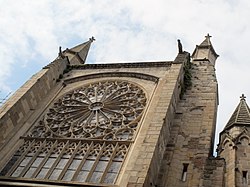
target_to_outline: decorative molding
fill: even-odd
[[[55,102],[53,106],[49,110],[32,130],[28,136],[35,138],[37,137],[52,138],[102,139],[103,140],[120,140],[124,141],[133,139],[140,120],[141,116],[146,104],[146,96],[143,90],[134,84],[123,81],[102,81],[88,84],[67,93]]]
[[[92,64],[76,65],[72,65],[71,68],[74,69],[109,69],[126,68],[144,68],[161,67],[170,67],[172,65],[173,61],[159,61],[157,62],[138,62],[120,63],[114,63],[96,64]]]
[[[64,81],[65,84],[68,84],[84,80],[100,78],[105,77],[130,77],[135,78],[142,79],[150,81],[157,83],[159,79],[158,77],[151,75],[140,73],[130,72],[132,73],[126,72],[106,72],[104,73],[100,73],[85,75],[77,77],[66,79]]]

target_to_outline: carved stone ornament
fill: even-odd
[[[29,136],[34,137],[76,138],[91,139],[114,140],[130,140],[133,138],[142,114],[146,104],[146,96],[142,89],[131,83],[124,81],[103,81],[87,85],[65,94],[65,95],[55,102],[53,108],[52,106],[44,117],[32,130]]]

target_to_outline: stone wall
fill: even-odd
[[[233,142],[231,141],[226,141],[224,144],[224,150],[220,153],[220,157],[225,158],[225,164],[226,162],[225,169],[225,186],[228,187],[234,187],[235,185],[235,178],[236,160],[236,150]]]
[[[55,86],[59,81],[68,62],[66,58],[64,59],[58,59],[54,61],[50,64],[34,75],[20,88],[14,93],[0,109],[0,147],[1,151],[0,160],[3,161],[2,159],[8,151],[10,147],[13,147],[24,131],[20,131],[20,130],[30,117],[38,110],[40,105],[46,104],[46,98],[51,92]]]
[[[222,158],[217,158],[211,157],[209,158],[208,158],[205,166],[203,175],[202,180],[203,187],[224,187],[225,185],[224,175],[225,171],[225,160]]]
[[[161,78],[158,84],[154,95],[151,103],[146,114],[146,118],[144,122],[141,130],[138,135],[137,140],[134,146],[134,150],[130,153],[133,155],[130,159],[128,167],[127,167],[123,177],[123,181],[119,184],[122,186],[125,186],[124,179],[128,178],[128,186],[155,186],[157,182],[157,175],[159,171],[165,147],[170,136],[170,127],[172,124],[172,119],[176,109],[176,103],[178,103],[181,91],[181,86],[183,78],[183,66],[188,60],[189,54],[179,54],[177,58],[172,65],[170,69],[165,76]]]
[[[250,167],[249,162],[250,156],[250,149],[249,145],[250,141],[250,134],[249,132],[250,128],[240,124],[232,127],[231,129],[222,131],[220,135],[220,142],[218,148],[218,152],[220,157],[225,159],[225,187],[229,186],[235,187],[233,186],[241,187],[248,186],[250,183],[249,176]]]
[[[217,83],[215,75],[215,67],[207,60],[203,60],[201,61],[193,61],[191,70],[192,78],[192,86],[187,90],[178,104],[178,106],[173,123],[173,127],[171,130],[171,136],[165,150],[163,163],[159,177],[158,186],[180,186],[191,187],[200,186],[202,175],[207,159],[212,153],[213,142],[215,127],[216,116],[218,100],[217,99]],[[187,166],[187,169],[183,168]]]

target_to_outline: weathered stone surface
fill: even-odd
[[[103,64],[84,64],[90,42],[72,49],[61,52],[60,57],[31,78],[26,84],[19,89],[1,109],[0,114],[0,143],[1,147],[0,162],[0,171],[11,158],[13,154],[24,141],[21,136],[30,139],[29,133],[35,125],[39,125],[48,112],[55,107],[55,103],[63,103],[62,101],[57,102],[67,94],[75,91],[85,85],[90,85],[104,81],[111,82],[124,82],[133,84],[145,93],[146,103],[143,112],[139,113],[138,126],[133,130],[133,138],[124,141],[129,148],[115,181],[114,186],[148,187],[153,186],[169,186],[184,187],[209,186],[222,187],[224,183],[225,162],[234,160],[233,155],[227,159],[212,158],[216,116],[218,101],[217,84],[214,65],[217,56],[212,46],[203,46],[209,44],[209,37],[202,43],[203,47],[197,47],[193,55],[193,60],[190,64],[190,55],[186,52],[179,53],[174,61],[125,63]],[[47,140],[60,138],[69,140],[64,135],[53,133],[58,136],[46,137],[47,130],[43,137]],[[99,107],[103,107],[102,102],[95,102],[97,107],[90,105],[87,111],[97,111]],[[76,131],[71,129],[70,138],[78,142],[78,137],[71,134]],[[233,146],[226,145],[225,155],[231,151]],[[108,139],[107,142],[115,145],[118,140]],[[242,150],[240,156],[246,156],[249,151],[245,152],[238,146]],[[59,180],[55,182],[71,185],[66,181]],[[246,163],[246,159],[238,164],[239,168]],[[80,141],[94,141],[88,137]],[[46,123],[52,126],[56,120]],[[93,185],[87,182],[80,185]],[[96,139],[95,141],[101,142],[105,140]],[[33,183],[40,184],[35,179]],[[62,58],[65,54],[69,58]],[[199,59],[205,55],[206,59]],[[90,172],[94,172],[95,165]],[[86,51],[79,52],[80,48]],[[33,180],[23,177],[28,181]],[[105,183],[99,186],[107,186]],[[125,105],[128,107],[130,103]],[[52,182],[48,179],[48,183]]]

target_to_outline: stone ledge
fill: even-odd
[[[108,69],[125,68],[140,68],[145,67],[143,68],[161,67],[170,67],[172,65],[173,61],[160,61],[156,62],[139,62],[115,63],[97,64],[93,64],[75,65],[71,66],[73,70],[74,69],[97,69],[104,68]]]

